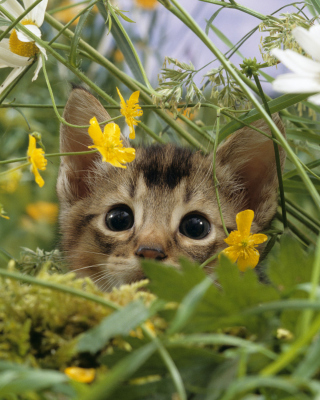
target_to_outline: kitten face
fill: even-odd
[[[90,276],[103,290],[142,279],[143,272],[140,266],[141,258],[153,258],[178,267],[178,260],[182,256],[201,263],[226,246],[224,242],[225,235],[221,223],[212,174],[212,155],[207,156],[171,145],[137,148],[135,160],[123,170],[102,162],[98,153],[88,156],[65,157],[62,162],[58,183],[58,193],[61,204],[60,224],[63,238],[62,245],[71,268],[83,275]],[[247,137],[243,131],[237,139],[219,149],[216,168],[219,185],[220,200],[226,226],[231,230],[236,229],[235,218],[237,213],[247,208],[255,210],[255,218],[251,233],[256,233],[269,223],[274,214],[277,203],[277,185],[271,141],[260,135],[254,134],[261,140],[252,145],[252,137]],[[67,104],[64,117],[71,123],[85,125],[94,114],[99,121],[107,119],[106,112],[93,96],[81,89],[74,89]],[[63,126],[61,132],[61,151],[74,151],[85,150],[91,143],[86,131]],[[239,137],[244,144],[251,143],[251,153],[245,145],[239,146]],[[207,273],[212,272],[212,267],[207,266]]]

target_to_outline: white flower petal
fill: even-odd
[[[0,88],[0,94],[19,76],[26,67],[16,67],[18,68],[14,68],[1,85]]]
[[[280,75],[272,82],[273,89],[279,92],[292,93],[315,93],[320,91],[320,78],[317,80],[313,78],[306,76],[296,74],[292,74],[288,74]]]
[[[41,46],[37,44],[36,44],[40,51],[45,57],[46,61],[48,59],[47,56],[45,48],[44,48]]]
[[[33,25],[25,25],[25,29],[26,27],[30,32],[34,34],[38,37],[41,38],[41,33],[40,29],[37,26]],[[35,41],[31,38],[30,38],[25,34],[23,32],[17,31],[17,36],[20,41],[25,42],[32,42]]]
[[[294,37],[299,44],[306,52],[308,54],[314,58],[315,60],[320,61],[320,43],[319,39],[320,31],[320,25],[315,25],[317,26],[312,27],[309,31],[301,27],[298,27],[293,30],[292,33]]]
[[[33,9],[27,16],[28,19],[31,19],[39,28],[42,24],[44,19],[45,12],[47,7],[48,0],[43,0],[36,6]],[[25,7],[25,8],[29,8],[34,2],[34,0],[23,0]]]
[[[296,73],[300,75],[315,76],[320,75],[320,63],[310,59],[304,56],[289,49],[283,51],[279,49],[274,49],[269,53],[279,59],[287,68]]]
[[[24,12],[24,10],[22,6],[15,0],[6,0],[4,6],[7,12],[11,14],[14,18],[16,18]],[[5,19],[9,19],[8,18],[4,16]]]
[[[308,101],[314,104],[319,105],[320,105],[320,94],[315,94],[317,95],[314,95],[308,98]]]
[[[9,48],[9,39],[3,39],[0,44],[0,64],[1,68],[8,67],[24,67],[31,63],[33,62],[28,57],[24,57],[13,53]]]
[[[39,72],[42,67],[42,57],[39,57],[36,69],[34,73],[34,75],[32,79],[32,81],[36,80],[38,77]]]

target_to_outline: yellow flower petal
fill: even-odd
[[[263,243],[268,240],[268,237],[266,235],[262,234],[253,234],[249,236],[248,243],[250,246],[257,245]]]
[[[127,148],[123,147],[122,140],[120,140],[121,133],[120,129],[118,125],[114,123],[110,123],[106,125],[103,132],[102,132],[97,120],[94,116],[90,121],[90,126],[88,132],[93,141],[94,145],[87,147],[90,148],[95,148],[99,151],[102,156],[102,161],[107,162],[111,164],[116,167],[126,168],[125,163],[132,162],[135,157],[135,149],[131,148]]]
[[[31,135],[29,135],[29,144],[27,154],[28,161],[31,163],[31,170],[32,172],[35,176],[35,180],[37,184],[41,187],[44,185],[44,181],[39,172],[38,173],[38,169],[42,170],[46,170],[47,161],[44,156],[45,153],[44,153],[43,149],[37,148],[36,147],[36,139]]]
[[[226,255],[230,260],[231,262],[235,263],[237,261],[239,254],[238,250],[234,245],[223,250],[222,253]]]
[[[85,383],[91,383],[95,378],[95,369],[92,368],[88,369],[77,367],[69,367],[65,369],[64,373],[72,379],[78,382]]]
[[[230,246],[222,251],[232,262],[236,262],[241,272],[249,268],[255,268],[259,261],[259,252],[254,248],[259,244],[263,243],[268,239],[266,235],[262,234],[251,234],[250,232],[252,223],[254,216],[254,212],[251,210],[246,210],[237,214],[236,219],[238,230],[236,231],[232,231],[224,241]]]
[[[140,92],[138,91],[134,92],[127,101],[127,103],[125,103],[125,102],[118,88],[117,87],[117,91],[120,98],[121,110],[120,109],[121,114],[125,117],[126,122],[129,127],[129,132],[130,130],[129,138],[134,140],[135,136],[134,126],[138,125],[139,120],[138,122],[135,118],[135,117],[144,115],[142,110],[138,103]]]
[[[259,261],[259,257],[260,257],[258,250],[257,250],[253,248],[247,248],[247,250],[241,253],[238,258],[237,263],[239,269],[243,272],[250,268],[252,269],[255,268]]]
[[[246,210],[237,214],[236,219],[237,227],[240,234],[245,237],[249,237],[250,231],[254,216],[254,212],[251,210]]]

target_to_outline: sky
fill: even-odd
[[[147,11],[142,11],[132,6],[134,0],[118,0],[121,10],[129,10],[127,15],[136,22],[135,24],[123,23],[130,36],[141,42],[147,56],[144,61],[147,73],[153,85],[157,87],[157,76],[166,55],[184,62],[191,62],[198,69],[213,61],[215,57],[194,33],[187,29],[176,17],[163,7],[159,5],[154,13]],[[215,26],[233,43],[235,43],[261,22],[259,19],[234,9],[224,9],[218,15],[214,21]],[[207,20],[218,10],[219,6],[197,0],[179,0],[180,2],[202,28],[205,29]],[[289,3],[289,0],[239,0],[240,4],[264,14],[270,14]],[[258,31],[241,47],[242,54],[247,58],[256,57],[258,61],[262,61],[259,46],[262,33]],[[210,29],[209,38],[223,53],[229,49]],[[275,76],[286,71],[282,65],[264,70],[270,75]],[[200,84],[204,73],[220,65],[217,61],[204,68],[195,81]],[[289,6],[274,15],[286,12],[298,11],[293,6]],[[231,60],[237,67],[242,60],[238,55],[234,55]],[[109,36],[104,45],[107,47],[112,45]],[[270,94],[272,87],[264,86]],[[149,42],[148,48],[144,47],[143,42]]]

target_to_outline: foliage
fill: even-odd
[[[269,15],[264,15],[235,1],[203,0],[198,4],[209,11],[204,30],[177,0],[131,0],[128,13],[109,0],[96,0],[74,3],[52,0],[47,8],[41,30],[43,36],[30,35],[36,45],[44,48],[48,56],[36,81],[31,83],[37,61],[41,55],[37,53],[26,68],[0,95],[0,266],[0,399],[96,399],[251,400],[319,399],[320,344],[318,332],[320,328],[319,301],[320,252],[318,236],[320,231],[319,136],[319,106],[306,101],[308,94],[286,94],[272,100],[265,84],[273,79],[265,70],[267,65],[253,59],[258,53],[242,55],[243,46],[255,32],[262,31],[261,49],[263,61],[273,62],[269,54],[273,47],[281,47],[301,51],[291,32],[295,26],[309,27],[319,23],[320,0],[293,2]],[[178,269],[147,260],[143,266],[149,281],[114,289],[109,293],[101,293],[90,280],[78,278],[68,273],[58,250],[57,209],[55,185],[59,164],[59,125],[66,122],[61,115],[69,92],[68,82],[83,85],[99,97],[113,119],[123,118],[116,88],[128,99],[134,93],[143,112],[136,130],[135,144],[165,143],[173,142],[205,152],[216,150],[218,144],[243,126],[264,118],[271,128],[275,139],[288,152],[284,174],[279,173],[281,204],[272,227],[265,233],[270,237],[257,272],[252,270],[242,273],[223,256],[217,262],[217,282],[213,285],[199,266],[182,259]],[[229,10],[252,16],[260,22],[235,44],[217,26],[216,21],[223,13],[227,19]],[[210,54],[208,63],[199,64],[164,54],[167,41],[180,43],[188,33]],[[37,150],[43,149],[47,161],[46,170],[40,170],[45,183],[42,189],[35,184],[27,154],[29,134],[36,139]],[[181,28],[180,37],[168,40],[161,30],[160,46],[154,46],[156,28],[161,15],[173,16]],[[6,0],[0,3],[0,42],[9,37],[13,28],[26,34],[25,27],[6,12]],[[68,366],[96,370],[96,378],[90,385],[70,379],[64,372]],[[286,126],[286,140],[270,120],[269,113],[279,112]],[[8,68],[0,68],[0,82],[8,75]],[[217,38],[229,49],[223,54],[218,47]],[[129,136],[129,126],[120,123],[121,131]],[[233,58],[236,54],[245,60],[241,65]],[[136,121],[131,119],[131,138]],[[149,27],[147,31],[139,30],[144,25]],[[154,83],[159,74],[158,88]],[[288,5],[290,13],[283,14]],[[133,109],[126,116],[133,116]]]
[[[21,399],[45,398],[84,399],[114,398],[139,399],[169,399],[177,390],[159,350],[163,346],[181,376],[187,398],[206,399],[247,399],[250,395],[263,399],[289,399],[291,394],[296,399],[314,399],[320,387],[317,380],[320,369],[319,357],[315,355],[319,348],[318,335],[309,335],[320,328],[319,312],[312,312],[308,327],[305,326],[305,316],[310,307],[319,311],[319,302],[310,300],[310,281],[315,263],[313,251],[305,252],[291,235],[283,235],[280,249],[265,264],[269,284],[261,283],[255,271],[251,270],[242,273],[226,258],[222,258],[217,269],[218,285],[212,284],[198,265],[182,259],[180,270],[154,261],[145,261],[142,266],[150,282],[127,285],[108,293],[101,293],[89,279],[76,278],[73,273],[63,274],[49,274],[43,266],[36,279],[29,277],[29,284],[23,282],[27,276],[14,273],[12,262],[8,271],[12,277],[1,274],[0,320],[1,330],[0,397],[6,399],[17,393]],[[63,372],[68,365],[96,369],[96,380],[88,386],[69,379]],[[87,293],[95,296],[90,300],[80,297]],[[138,290],[146,285],[151,292]],[[68,290],[79,289],[77,296]],[[53,290],[47,284],[57,285]],[[96,303],[100,299],[107,304]]]

